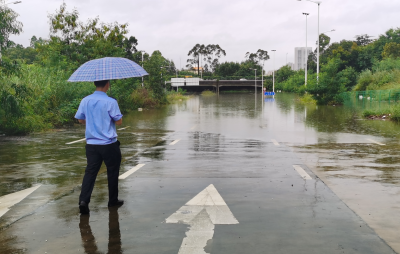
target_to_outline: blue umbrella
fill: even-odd
[[[77,69],[68,80],[70,82],[91,82],[104,80],[108,80],[123,79],[135,77],[141,77],[149,74],[144,69],[134,62],[126,58],[110,57],[88,61]]]

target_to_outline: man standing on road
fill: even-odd
[[[93,94],[86,97],[81,101],[80,105],[75,117],[82,124],[86,124],[86,130],[85,135],[87,144],[86,149],[87,165],[83,179],[81,193],[79,199],[79,208],[81,214],[89,214],[89,205],[96,178],[102,164],[104,162],[107,168],[108,185],[109,193],[109,198],[108,207],[123,205],[124,201],[118,199],[118,181],[121,158],[120,143],[117,139],[116,125],[122,125],[122,116],[117,101],[106,94],[110,87],[110,83],[107,79],[103,81],[95,81],[96,90]]]

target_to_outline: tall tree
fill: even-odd
[[[261,61],[269,60],[270,58],[268,54],[268,51],[265,51],[260,49],[255,53],[253,53],[247,52],[245,56],[246,60],[251,61],[257,63],[259,63]]]
[[[205,49],[205,54],[204,56],[207,63],[204,68],[208,71],[214,72],[217,67],[219,64],[219,60],[222,56],[226,56],[226,52],[217,44],[209,44],[211,45],[207,45]]]
[[[99,18],[91,19],[84,23],[79,20],[79,14],[76,9],[71,12],[67,11],[67,7],[64,2],[55,14],[49,15],[50,23],[50,40],[44,45],[38,46],[39,55],[44,63],[50,62],[51,64],[65,62],[72,64],[72,69],[90,60],[107,56],[130,57],[136,52],[137,39],[133,37],[127,38],[128,29],[128,24],[120,24],[116,22],[112,23],[101,23]]]
[[[201,55],[206,55],[207,51],[206,50],[206,46],[203,44],[197,44],[188,52],[188,56],[191,56],[192,58],[187,60],[188,65],[187,63],[186,67],[190,68],[194,68],[195,67],[197,63],[198,71],[198,75],[200,75],[200,59]]]
[[[364,35],[358,35],[354,38],[356,38],[356,42],[358,46],[365,46],[373,42],[375,40],[371,39],[373,37],[366,34],[362,34]]]
[[[206,46],[207,45],[201,44],[197,44],[189,51],[188,56],[192,56],[192,58],[187,60],[188,65],[187,63],[186,67],[191,68],[192,68],[197,65],[198,69],[198,75],[200,75],[200,60],[202,60],[206,63],[204,67],[207,72],[210,71],[214,72],[219,63],[219,59],[223,56],[226,56],[226,52],[217,44],[210,44]]]
[[[17,35],[21,33],[22,31],[23,24],[19,21],[17,21],[17,17],[19,16],[16,12],[9,8],[5,6],[0,6],[0,61],[1,59],[1,55],[3,51],[13,45],[13,42],[9,40],[11,34],[12,35]]]
[[[269,60],[270,58],[268,54],[268,51],[265,51],[260,49],[255,53],[253,53],[247,52],[245,56],[246,60],[247,61],[255,64],[256,66],[260,65],[262,70],[264,67],[264,61]],[[262,66],[261,67],[261,62],[262,62]]]

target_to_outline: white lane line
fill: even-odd
[[[68,145],[76,143],[81,142],[86,140],[86,138],[78,140],[71,142],[65,144]]]
[[[179,139],[177,140],[176,140],[170,143],[171,147],[172,146],[176,144],[181,140]]]
[[[117,129],[120,130],[124,130],[130,127],[131,126],[128,126],[123,128]]]
[[[182,224],[181,223],[189,225],[189,229],[186,233],[186,237],[184,237],[180,248],[178,254],[206,254],[204,249],[207,245],[207,242],[213,238],[215,225],[222,225],[239,224],[239,223],[213,184],[211,184],[205,189],[189,201],[187,203],[166,219],[166,223]]]
[[[9,211],[11,207],[20,202],[36,190],[42,185],[38,185],[34,187],[33,187],[17,192],[0,197],[0,217],[2,217],[5,213]]]
[[[280,146],[280,144],[274,139],[270,140],[273,142],[275,146]]]
[[[383,146],[385,146],[385,144],[378,142],[372,139],[366,139],[369,141],[376,144]]]
[[[194,130],[196,127],[196,125],[192,127],[191,126],[190,130]]]
[[[303,168],[298,165],[293,165],[294,169],[298,172],[301,177],[306,180],[312,180],[312,178],[307,174]]]
[[[138,164],[138,165],[134,167],[130,170],[119,176],[119,179],[125,179],[129,176],[134,173],[138,170],[144,166],[146,165],[144,164]]]

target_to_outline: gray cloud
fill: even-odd
[[[317,39],[317,5],[306,1],[288,0],[250,0],[246,1],[234,0],[205,0],[201,1],[173,0],[116,0],[112,1],[98,0],[65,0],[69,9],[76,7],[81,15],[81,21],[99,16],[100,20],[107,22],[129,23],[130,34],[136,37],[139,41],[139,48],[151,53],[155,50],[160,50],[164,56],[173,60],[179,68],[181,62],[184,67],[187,57],[187,53],[196,43],[207,44],[218,44],[227,51],[227,56],[222,60],[235,61],[242,61],[246,52],[254,52],[259,49],[269,50],[276,49],[276,66],[285,65],[287,52],[289,61],[293,61],[294,53],[294,47],[305,46],[305,19],[301,12],[309,12],[308,44],[314,47]],[[321,6],[321,32],[334,29],[338,31],[329,34],[334,42],[343,39],[353,39],[355,35],[365,33],[376,36],[383,33],[390,28],[399,27],[398,11],[400,4],[397,0],[351,0],[323,0]],[[47,15],[54,12],[61,4],[63,0],[23,0],[22,4],[10,6],[20,14],[20,19],[24,24],[24,33],[12,39],[18,43],[25,45],[29,45],[29,39],[34,35],[47,38],[49,29]],[[265,69],[272,69],[272,61],[268,61]]]

